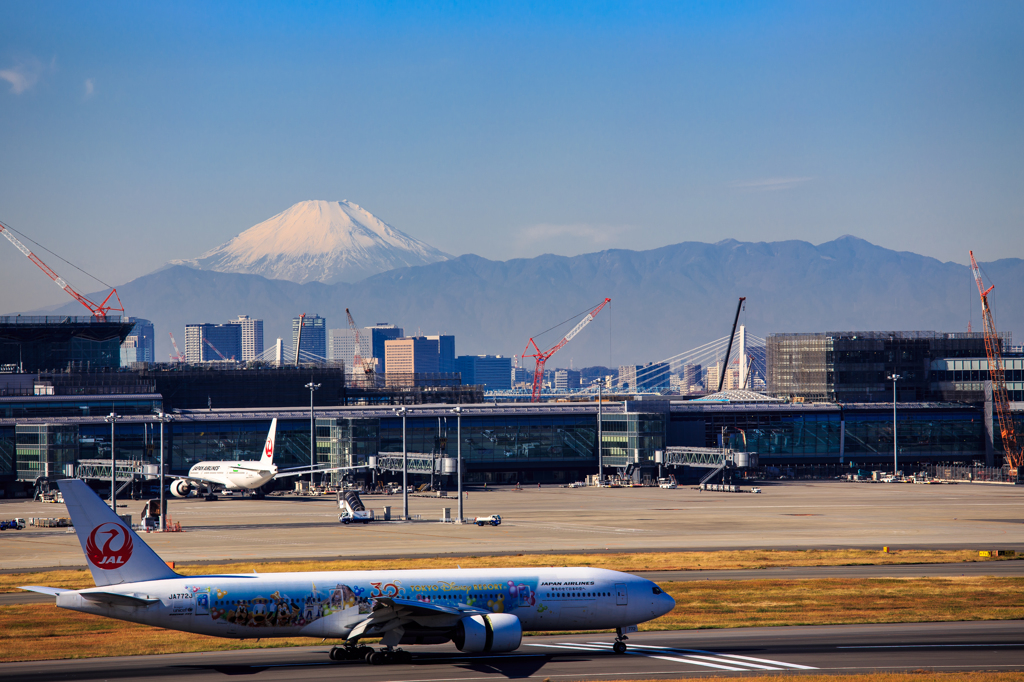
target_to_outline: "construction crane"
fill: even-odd
[[[555,353],[563,347],[594,319],[594,318],[612,299],[606,298],[587,315],[554,346],[546,351],[541,351],[534,338],[530,338],[521,358],[531,357],[535,358],[536,364],[532,389],[532,402],[539,401],[543,385],[544,366],[547,360]],[[529,353],[531,344],[535,352]]]
[[[114,287],[101,304],[97,304],[78,292],[14,236],[9,226],[0,221],[0,234],[2,234],[32,262],[36,265],[62,289],[88,309],[94,317],[101,320],[106,318],[108,311],[124,313],[123,305],[120,300]],[[111,302],[112,296],[120,307],[115,308]]]
[[[220,352],[212,342],[208,339],[204,338],[203,341],[205,343],[215,352],[219,355],[222,360],[227,361],[228,359],[224,354]]]
[[[719,377],[718,392],[722,391],[724,381],[727,371],[730,356],[739,316],[742,309],[745,298],[740,296],[728,344],[722,371]]]
[[[362,359],[360,351],[360,335],[359,330],[348,308],[346,308],[346,313],[349,326],[354,333],[355,350],[353,360],[353,370],[360,370],[366,375],[371,375],[375,373],[372,359]]]
[[[1016,479],[1019,469],[1024,463],[1024,453],[1018,445],[1013,420],[1010,411],[1001,346],[988,300],[988,295],[995,285],[984,288],[980,271],[972,251],[970,251],[971,268],[974,275],[981,299],[983,331],[989,371],[992,386],[993,400],[998,420],[1006,460],[1010,468],[1010,475]]]
[[[169,332],[170,339],[175,352],[171,357],[172,362],[173,361],[182,363],[185,362],[185,357],[180,351],[173,336],[173,333]]]
[[[295,367],[299,367],[300,351],[302,331],[304,324],[305,312],[299,315],[298,328],[295,346]]]

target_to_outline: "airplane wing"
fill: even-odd
[[[274,478],[281,478],[285,477],[306,475],[310,473],[323,473],[335,471],[355,469],[363,469],[368,467],[365,465],[359,465],[361,466],[339,467],[315,468],[311,470],[309,467],[298,467],[280,470]]]
[[[61,593],[72,591],[67,589],[42,586],[21,586],[19,589],[55,596]]]
[[[454,626],[460,619],[472,615],[485,614],[489,611],[466,605],[449,606],[391,597],[379,597],[374,599],[369,617],[357,624],[348,635],[349,640],[364,637],[375,637],[411,622],[426,628],[446,629]]]

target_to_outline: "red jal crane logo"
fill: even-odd
[[[113,522],[108,522],[96,527],[89,536],[86,545],[86,554],[91,563],[101,569],[110,570],[123,567],[131,557],[133,549],[133,542],[127,530],[120,524]],[[99,542],[103,543],[101,548]]]
[[[265,457],[269,457],[273,455],[274,442],[270,439],[268,439],[265,446]]]

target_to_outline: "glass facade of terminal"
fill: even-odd
[[[604,414],[602,420],[602,464],[607,467],[626,467],[631,464],[647,465],[655,461],[654,452],[665,448],[665,418],[664,414],[638,413],[626,413],[622,414]]]

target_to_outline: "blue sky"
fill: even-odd
[[[0,219],[115,286],[151,271],[171,259],[193,257],[303,199],[353,200],[400,229],[452,254],[473,253],[495,259],[618,248],[650,248],[683,241],[803,239],[817,244],[850,233],[887,247],[965,263],[971,247],[982,261],[1024,256],[1024,106],[1024,4],[925,2],[466,4],[36,3],[0,3]],[[64,295],[9,245],[0,243],[0,312],[64,302]],[[85,292],[100,287],[57,261],[50,264]]]

